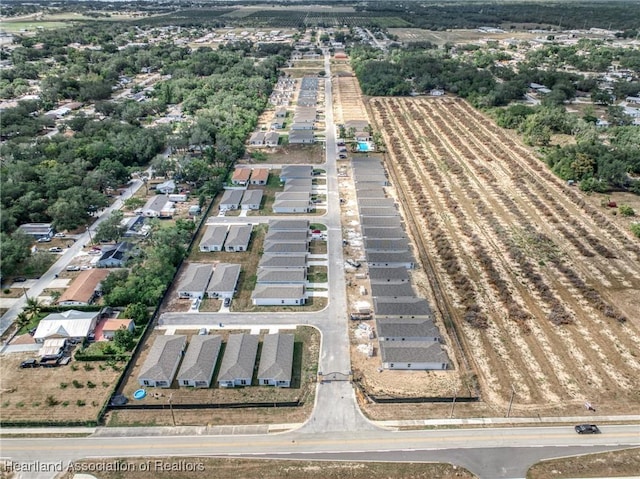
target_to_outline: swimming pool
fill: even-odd
[[[373,147],[372,143],[368,142],[358,142],[358,151],[363,152],[373,151]]]

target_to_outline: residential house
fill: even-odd
[[[273,219],[268,221],[268,227],[269,231],[304,231],[308,233],[309,227],[309,221],[302,219]]]
[[[415,297],[403,297],[399,298],[387,297],[374,297],[373,300],[375,313],[377,318],[418,318],[420,317],[433,318],[433,313],[426,299]]]
[[[148,199],[142,209],[142,215],[149,217],[167,218],[172,217],[175,212],[174,203],[169,200],[168,196],[164,195],[156,195]]]
[[[254,185],[266,185],[268,181],[270,170],[267,168],[254,168],[251,175],[250,179],[250,183]]]
[[[398,213],[396,204],[393,198],[362,198],[358,197],[357,203],[360,208],[393,208],[396,210],[396,214]]]
[[[277,147],[279,143],[279,139],[280,137],[279,133],[272,131],[267,133],[266,133],[264,141],[265,146],[270,147]]]
[[[203,298],[213,272],[212,264],[202,263],[190,263],[187,266],[179,281],[178,287],[177,289],[179,298],[190,299]]]
[[[65,347],[67,346],[67,338],[51,338],[44,340],[41,347],[38,352],[38,354],[43,360],[54,359],[60,358],[63,355]]]
[[[258,385],[270,385],[278,387],[290,387],[291,383],[293,362],[294,344],[294,334],[268,334],[264,336],[258,372]]]
[[[228,230],[228,225],[207,225],[207,226],[199,246],[200,251],[205,252],[209,252],[222,251],[224,242],[227,236]]]
[[[308,213],[313,209],[309,201],[310,200],[275,200],[272,206],[273,212],[279,214],[304,213]]]
[[[380,341],[380,351],[383,369],[418,370],[446,370],[449,366],[449,358],[439,342],[419,341]]]
[[[416,297],[415,293],[410,283],[406,282],[404,283],[371,283],[371,297]]]
[[[264,239],[265,242],[269,241],[276,242],[286,242],[290,241],[295,242],[309,241],[308,230],[299,231],[297,230],[293,231],[289,231],[269,230],[266,235]]]
[[[412,254],[408,251],[402,252],[384,251],[386,252],[374,252],[366,250],[365,253],[366,260],[369,266],[380,267],[397,267],[402,266],[408,269],[414,268],[415,264],[415,260]]]
[[[37,240],[42,238],[47,239],[51,239],[54,235],[55,231],[51,223],[27,223],[19,226],[18,230],[27,235],[32,237]]]
[[[141,386],[146,387],[152,387],[169,388],[173,381],[186,345],[186,336],[182,335],[159,335],[155,340],[149,351],[138,376],[138,381]]]
[[[315,137],[313,131],[309,130],[294,130],[290,131],[288,139],[289,144],[313,144],[315,141]]]
[[[403,267],[369,267],[368,270],[369,277],[371,284],[378,283],[390,283],[388,284],[407,283],[411,281],[407,269]]]
[[[259,131],[258,132],[254,132],[251,136],[249,142],[250,146],[254,146],[259,147],[264,146],[265,134],[265,132]]]
[[[398,210],[394,207],[373,207],[359,206],[359,211],[360,215],[367,216],[382,216],[387,217],[398,216],[399,214]]]
[[[307,280],[306,269],[305,267],[293,268],[265,268],[259,267],[257,273],[257,283],[262,284],[306,284]]]
[[[218,263],[215,268],[206,290],[208,298],[232,298],[235,293],[242,265],[238,264]]]
[[[441,342],[441,337],[439,330],[431,318],[376,318],[376,324],[379,341],[422,341]]]
[[[235,210],[239,208],[242,198],[243,194],[243,190],[238,190],[226,189],[223,194],[219,206],[220,211]]]
[[[287,115],[287,109],[285,108],[279,108],[275,110],[275,117],[278,118],[285,118]]]
[[[264,254],[260,260],[259,265],[260,268],[299,268],[303,267],[306,268],[306,254],[277,255],[273,254]]]
[[[114,339],[116,331],[121,330],[125,330],[133,333],[135,329],[135,322],[131,319],[107,319],[102,327],[102,335],[104,339],[110,340]]]
[[[252,190],[246,190],[243,195],[240,205],[242,210],[258,210],[260,209],[263,197],[263,189],[254,189]]]
[[[60,313],[53,313],[46,316],[39,322],[33,337],[36,343],[43,343],[46,339],[57,338],[73,339],[81,341],[85,339],[90,334],[94,332],[100,312],[88,312],[72,310],[68,310]]]
[[[211,387],[211,382],[222,344],[222,338],[218,335],[194,335],[191,338],[186,352],[176,378],[179,386],[188,386],[198,388],[207,388]]]
[[[401,220],[399,216],[389,217],[367,216],[360,216],[360,224],[363,226],[389,227],[400,227],[402,224]]]
[[[232,177],[232,183],[235,185],[245,186],[249,183],[249,179],[251,175],[251,168],[235,167]]]
[[[287,255],[304,254],[308,252],[308,242],[305,240],[297,242],[266,241],[265,241],[263,245],[263,254],[283,254]]]
[[[364,239],[364,247],[367,252],[405,252],[409,250],[409,244],[407,238],[381,239],[366,237]]]
[[[227,341],[224,354],[218,375],[218,382],[220,387],[250,386],[252,381],[259,340],[259,336],[242,333],[240,334],[230,334]]]
[[[374,227],[362,226],[361,231],[364,238],[391,239],[406,238],[406,234],[402,227],[398,226],[394,227]]]
[[[147,229],[143,228],[145,220],[145,216],[135,215],[137,216],[126,217],[122,219],[121,225],[125,231],[123,235],[125,238],[140,236],[144,236]]]
[[[248,248],[252,231],[252,225],[238,225],[234,224],[230,226],[224,246],[225,251],[230,252],[243,252],[248,250]]]
[[[90,305],[95,299],[101,295],[101,283],[112,272],[104,269],[90,269],[81,272],[59,298],[57,302],[59,306],[83,306]]]
[[[300,122],[295,122],[291,124],[291,131],[289,139],[289,143],[292,143],[291,138],[291,134],[295,132],[306,132],[304,131],[311,132],[313,135],[312,131],[314,128],[314,124],[312,123]]]
[[[157,185],[156,184],[155,190],[158,192],[162,194],[167,194],[165,195],[171,194],[175,191],[176,187],[175,182],[174,180],[169,180],[164,182]]]
[[[124,267],[126,263],[132,256],[134,246],[132,243],[126,242],[119,242],[111,248],[102,248],[102,254],[96,264],[97,268],[120,268]]]
[[[252,304],[260,306],[305,305],[307,297],[304,285],[295,284],[289,285],[281,285],[257,284],[252,295]]]
[[[292,193],[306,193],[311,194],[313,187],[313,182],[312,178],[290,178],[286,180],[284,187],[283,192]]]

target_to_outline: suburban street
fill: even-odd
[[[67,463],[84,458],[221,456],[319,460],[426,462],[448,462],[465,467],[482,478],[524,478],[529,467],[541,459],[640,446],[640,425],[602,425],[602,434],[577,435],[572,424],[528,427],[466,427],[399,431],[377,426],[365,418],[359,409],[349,377],[351,370],[347,304],[336,157],[336,134],[333,116],[330,59],[328,53],[325,57],[325,85],[326,161],[322,166],[327,172],[327,214],[312,218],[327,225],[327,262],[330,290],[328,306],[323,311],[304,313],[164,313],[158,320],[158,327],[220,327],[226,328],[309,325],[316,327],[322,335],[318,370],[327,380],[318,384],[313,413],[303,425],[285,433],[224,435],[193,432],[193,428],[163,428],[159,435],[156,428],[101,428],[89,437],[66,437],[62,440],[33,437],[2,438],[0,457],[18,463]],[[82,235],[29,291],[29,296],[37,296],[89,239],[88,232]],[[123,200],[131,196],[144,183],[135,179],[125,194],[106,210],[91,228],[92,231],[112,211],[121,207]],[[1,318],[0,330],[5,331],[25,303],[24,297]],[[215,223],[265,222],[269,217],[216,217]],[[35,479],[55,477],[50,471],[16,476]],[[287,217],[309,219],[308,215]]]

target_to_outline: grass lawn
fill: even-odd
[[[327,267],[323,266],[308,266],[308,278],[309,282],[316,283],[322,283],[327,282],[328,278],[328,271]]]
[[[543,461],[531,467],[527,474],[527,479],[568,478],[580,477],[584,478],[591,477],[627,477],[636,476],[640,470],[640,449],[636,448],[595,454],[591,454]]]

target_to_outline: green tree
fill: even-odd
[[[114,335],[114,345],[123,351],[130,351],[133,347],[135,343],[132,332],[127,329],[121,328],[116,331]]]
[[[122,211],[116,210],[111,213],[108,218],[105,219],[97,226],[94,237],[94,241],[113,241],[118,242],[122,237],[126,230],[126,227],[122,225],[122,222],[124,215]]]
[[[138,303],[130,304],[125,308],[123,315],[128,318],[132,319],[137,326],[143,325],[147,323],[149,319],[149,315],[148,308],[144,304]]]
[[[0,233],[0,249],[2,253],[0,256],[0,269],[4,275],[11,275],[16,272],[20,264],[24,262],[30,255],[30,250],[31,238],[20,231],[16,231],[10,235],[4,232]]]

